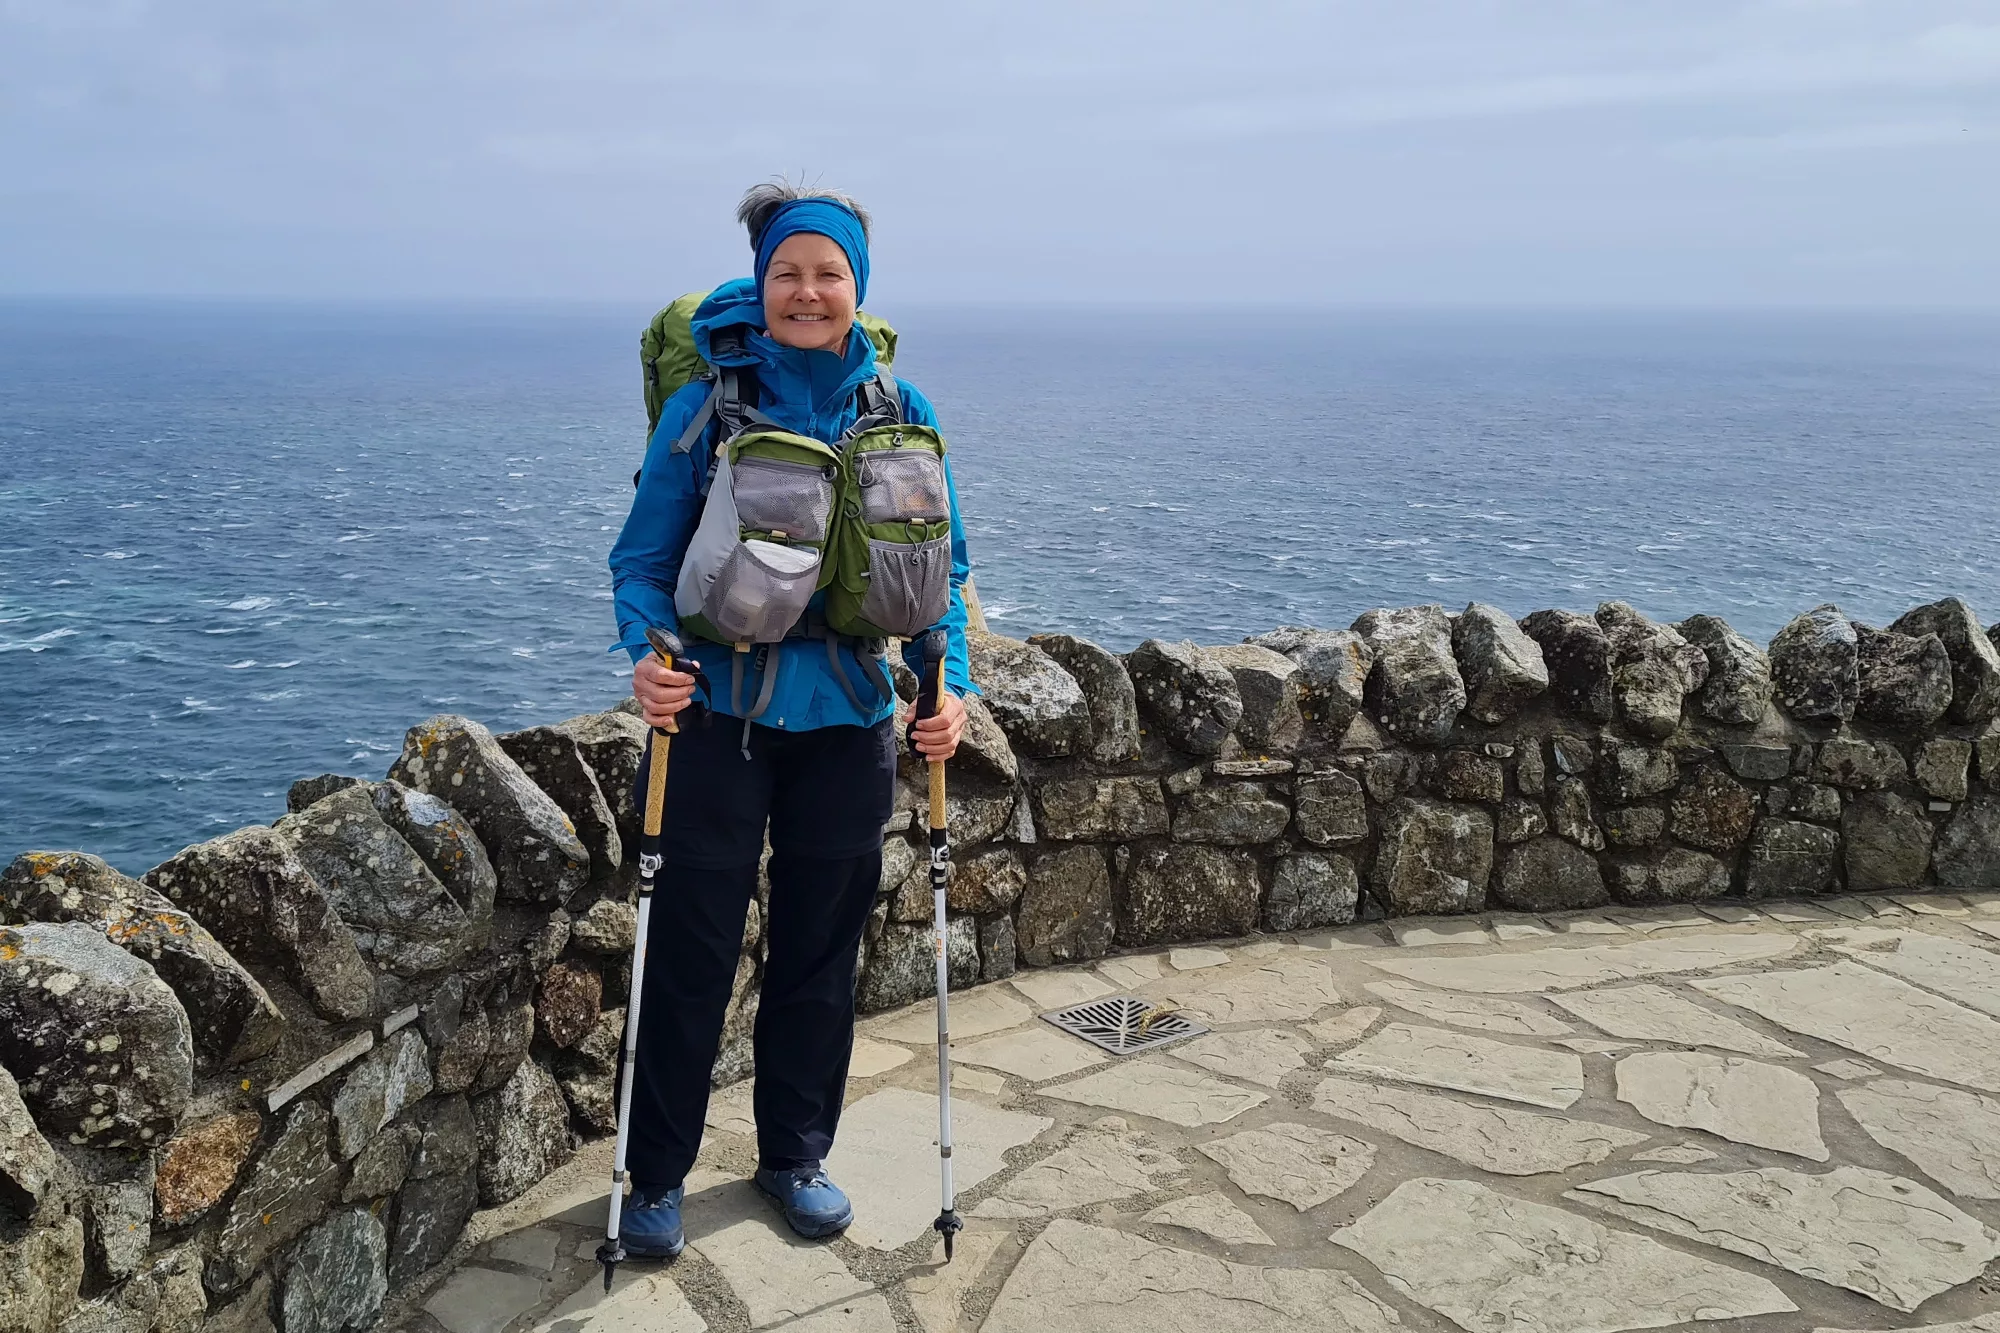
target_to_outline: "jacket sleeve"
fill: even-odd
[[[700,483],[706,471],[710,446],[705,439],[686,453],[674,453],[672,446],[700,409],[711,386],[699,380],[680,389],[665,404],[648,446],[632,507],[609,558],[619,639],[611,650],[626,649],[635,664],[649,652],[644,630],[653,626],[680,633],[672,599],[681,563],[701,510]]]
[[[943,617],[930,628],[946,630],[948,642],[945,670],[946,685],[960,695],[982,693],[970,677],[967,637],[968,616],[963,589],[970,576],[969,556],[948,455],[944,465],[950,514],[951,600]],[[906,421],[941,430],[932,403],[914,386],[899,379]],[[913,673],[921,675],[923,664],[919,647],[913,638],[903,646],[904,661]]]

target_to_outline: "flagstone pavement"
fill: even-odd
[[[1678,1326],[1763,1333],[1880,1329],[2000,1333],[2000,892],[1390,923],[1116,957],[1073,969],[1033,971],[954,996],[954,1163],[965,1228],[949,1266],[929,1225],[938,1212],[933,1008],[929,1002],[861,1021],[845,1117],[829,1170],[855,1200],[857,1222],[835,1241],[801,1242],[746,1181],[755,1158],[747,1083],[716,1094],[686,1209],[690,1249],[672,1264],[627,1261],[607,1297],[593,1255],[603,1229],[612,1145],[598,1141],[522,1199],[478,1216],[450,1265],[392,1297],[387,1322],[412,1333],[801,1333],[1323,1330],[1590,1333]],[[1201,1020],[1212,1033],[1116,1059],[1041,1020],[1041,1012],[1108,994],[1136,994]]]

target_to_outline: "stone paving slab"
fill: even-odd
[[[1216,974],[1198,973],[1184,981],[1173,982],[1166,988],[1170,1002],[1214,1025],[1246,1023],[1298,1022],[1311,1018],[1326,1006],[1342,1002],[1331,968],[1323,962],[1303,955],[1273,959],[1254,970]]]
[[[1468,1034],[1392,1022],[1364,1041],[1334,1057],[1328,1067],[1491,1096],[1556,1109],[1566,1109],[1582,1096],[1584,1083],[1581,1063],[1577,1056],[1495,1041]]]
[[[1641,1235],[1610,1229],[1585,1216],[1500,1193],[1473,1182],[1420,1177],[1403,1183],[1359,1220],[1329,1238],[1374,1263],[1394,1287],[1472,1333],[1511,1330],[1538,1333],[1609,1333],[1702,1320],[1732,1319],[1798,1309],[1774,1283],[1674,1250]]]
[[[517,1264],[538,1271],[545,1272],[553,1268],[560,1237],[559,1233],[547,1227],[535,1226],[496,1239],[488,1248],[488,1257],[494,1260]]]
[[[1224,1167],[1234,1185],[1245,1193],[1278,1199],[1302,1213],[1340,1194],[1364,1176],[1375,1162],[1375,1147],[1348,1136],[1310,1126],[1282,1122],[1196,1145],[1199,1151]]]
[[[1737,904],[1705,903],[1699,905],[1699,910],[1706,915],[1727,924],[1741,924],[1758,920],[1760,913]]]
[[[1960,900],[1945,894],[1924,895],[1908,894],[1891,895],[1894,902],[1916,914],[1949,918],[1963,918],[1970,915],[1970,909]]]
[[[890,1088],[868,1095],[845,1109],[834,1148],[826,1160],[826,1169],[851,1196],[867,1200],[846,1235],[857,1244],[880,1250],[896,1249],[928,1231],[938,1212],[937,1099],[908,1089]],[[1006,1166],[1003,1153],[1035,1138],[1053,1124],[1049,1118],[953,1100],[953,1167],[955,1188],[968,1193]]]
[[[1448,945],[1486,944],[1490,942],[1485,928],[1477,921],[1460,918],[1436,918],[1438,919],[1392,920],[1388,924],[1398,946],[1414,948]]]
[[[1704,993],[1746,1009],[1793,1031],[1825,1040],[1910,1071],[2000,1093],[2000,1022],[1851,961],[1823,967],[1700,980],[1690,983]]]
[[[854,1079],[871,1078],[899,1067],[913,1058],[913,1053],[906,1048],[857,1036],[854,1042],[849,1068],[849,1078]]]
[[[1853,913],[1860,917],[1873,916],[1872,912],[1861,905],[1855,898],[1822,899],[1818,904],[1787,902],[1763,904],[1764,912],[1774,920],[1787,924],[1822,923]]]
[[[948,1017],[952,1041],[956,1042],[1016,1027],[1033,1015],[1029,1007],[1006,988],[991,986],[953,993],[948,1002]],[[861,1025],[865,1035],[881,1040],[935,1048],[938,1039],[935,1000],[919,1002],[884,1018],[865,1020]]]
[[[1885,1078],[1835,1092],[1836,1097],[1873,1140],[1910,1161],[1931,1178],[1961,1198],[2000,1199],[2000,1101],[1955,1089]]]
[[[1917,1183],[1861,1167],[1843,1166],[1822,1174],[1809,1175],[1781,1168],[1713,1175],[1651,1170],[1580,1185],[1564,1196],[1674,1235],[1728,1249],[1820,1281],[1847,1288],[1898,1311],[1913,1312],[1924,1300],[1974,1278],[2000,1253],[2000,1235]]]
[[[1117,987],[1136,988],[1163,977],[1162,959],[1157,955],[1130,955],[1105,960],[1099,964],[1099,971]]]
[[[1688,1046],[1707,1046],[1748,1055],[1782,1059],[1802,1056],[1802,1052],[1761,1034],[1733,1018],[1703,1008],[1657,984],[1643,984],[1626,987],[1568,992],[1549,996],[1550,1002],[1614,1037],[1665,1042]]]
[[[1560,918],[1556,921],[1563,933],[1574,935],[1625,935],[1629,933],[1628,929],[1619,923],[1600,916],[1583,915]]]
[[[1919,1329],[1910,1329],[1909,1333],[2000,1333],[2000,1315],[1979,1315],[1974,1319],[1961,1319],[1956,1323],[1928,1323]],[[1814,1329],[1813,1333],[1873,1333],[1868,1329]]]
[[[1267,1094],[1240,1089],[1210,1076],[1148,1058],[1130,1060],[1070,1083],[1040,1089],[1043,1096],[1137,1114],[1190,1128],[1227,1121],[1267,1101]]]
[[[961,1091],[977,1092],[993,1096],[1003,1095],[1006,1087],[1004,1078],[999,1074],[974,1066],[954,1064],[951,1071],[951,1082],[955,1097]]]
[[[1765,960],[1795,951],[1800,941],[1788,934],[1774,932],[1734,934],[1679,934],[1633,942],[1569,947],[1553,946],[1446,959],[1371,955],[1370,965],[1408,980],[1444,989],[1492,994],[1525,993],[1567,989],[1651,975],[1696,971]]]
[[[1274,1245],[1272,1238],[1245,1212],[1219,1190],[1185,1197],[1160,1205],[1140,1217],[1141,1224],[1175,1227],[1207,1236],[1226,1245]]]
[[[1712,918],[1692,907],[1667,906],[1629,909],[1614,909],[1605,913],[1608,918],[1637,932],[1646,933],[1658,930],[1710,926]]]
[[[1312,1043],[1291,1030],[1271,1028],[1210,1034],[1164,1048],[1171,1056],[1214,1072],[1276,1090],[1285,1078],[1304,1067],[1314,1050]]]
[[[1616,1066],[1617,1096],[1655,1124],[1703,1130],[1734,1142],[1769,1148],[1820,1162],[1830,1157],[1818,1125],[1818,1085],[1796,1071],[1739,1057],[1694,1051],[1667,1051],[1636,1054],[1620,1060]]]
[[[956,1238],[954,1258],[948,1263],[944,1262],[941,1240],[934,1252],[929,1266],[915,1271],[903,1281],[903,1288],[925,1333],[956,1333],[962,1323],[964,1298],[976,1288],[985,1270],[999,1251],[1017,1244],[1012,1231],[988,1230],[974,1227],[961,1232]]]
[[[1224,965],[1230,961],[1230,955],[1223,950],[1200,947],[1181,947],[1169,950],[1169,962],[1177,971],[1186,972]]]
[[[1105,1063],[1109,1057],[1079,1039],[1062,1034],[1052,1027],[1044,1025],[1002,1033],[961,1046],[954,1042],[953,1061],[985,1066],[1034,1082],[1060,1077]]]
[[[691,1246],[717,1268],[747,1309],[752,1329],[760,1329],[812,1315],[853,1310],[864,1297],[879,1303],[882,1298],[847,1269],[833,1249],[793,1236],[771,1205],[745,1180],[696,1189],[692,1180],[683,1212]],[[879,1326],[892,1330],[893,1318]],[[788,1330],[806,1325],[787,1322]]]
[[[1398,1088],[1381,1087],[1342,1078],[1326,1078],[1315,1089],[1314,1110],[1382,1131],[1414,1146],[1445,1155],[1471,1167],[1511,1176],[1561,1171],[1603,1160],[1617,1150],[1648,1141],[1648,1135],[1586,1121],[1504,1108],[1473,1105],[1450,1097]]]
[[[1120,1120],[1113,1126],[1086,1130],[1068,1144],[1001,1185],[994,1195],[973,1210],[973,1216],[997,1218],[1030,1217],[1145,1195],[1177,1183],[1186,1171],[1174,1156],[1155,1147],[1147,1136],[1128,1130]]]
[[[1494,917],[1489,924],[1496,941],[1506,943],[1549,936],[1555,932],[1538,918],[1528,917]]]
[[[1011,981],[1012,986],[1028,999],[1038,1010],[1051,1011],[1065,1008],[1115,993],[1115,988],[1091,973],[1077,970],[1033,971],[1017,974]]]
[[[1831,948],[1862,963],[1927,988],[1989,1015],[2000,1015],[2000,955],[1981,947],[1919,931],[1858,927],[1852,929],[1815,932],[1810,936],[1824,941]]]
[[[1392,1307],[1341,1272],[1307,1268],[1253,1267],[1155,1243],[1111,1229],[1058,1218],[1033,1241],[1005,1283],[982,1328],[982,1333],[1266,1333],[1277,1329],[1325,1333],[1399,1333],[1404,1327]]]
[[[1358,1039],[1382,1016],[1384,1010],[1375,1006],[1358,1006],[1341,1011],[1318,1022],[1303,1025],[1301,1030],[1323,1045],[1343,1045]]]
[[[541,1279],[483,1267],[468,1266],[458,1269],[426,1303],[424,1309],[451,1333],[501,1333],[513,1319],[534,1306],[541,1296]]]
[[[706,1333],[708,1326],[664,1268],[631,1262],[618,1266],[610,1293],[605,1293],[599,1273],[594,1269],[572,1295],[534,1325],[534,1333]]]
[[[737,1135],[754,1139],[756,1131],[753,1103],[753,1081],[746,1079],[728,1087],[710,1092],[704,1125],[708,1130]]]
[[[1521,1035],[1558,1036],[1573,1033],[1574,1027],[1529,1005],[1492,996],[1466,996],[1431,990],[1400,982],[1371,982],[1364,988],[1376,998],[1429,1019],[1471,1029]]]

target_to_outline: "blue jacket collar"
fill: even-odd
[[[850,327],[844,353],[806,351],[781,345],[764,333],[765,317],[752,279],[742,278],[718,286],[699,306],[691,322],[697,352],[711,365],[751,367],[756,372],[763,399],[762,408],[779,420],[811,423],[845,405],[859,388],[877,374],[874,345],[857,323]],[[740,339],[722,339],[723,348],[716,348],[717,335],[728,329],[740,330]]]

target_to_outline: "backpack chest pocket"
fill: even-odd
[[[855,468],[862,520],[866,524],[948,522],[949,504],[942,458],[929,448],[891,448],[862,453]]]
[[[830,461],[824,464],[746,455],[735,462],[733,469],[733,489],[740,527],[746,536],[755,533],[774,540],[797,544],[824,545],[835,505],[838,466]]]
[[[735,644],[778,642],[796,624],[824,577],[826,551],[834,534],[842,480],[841,458],[823,443],[785,431],[752,431],[733,437],[721,452],[701,516],[685,554],[675,592],[676,609],[686,627],[708,639]]]
[[[850,488],[842,498],[835,575],[828,589],[828,621],[846,633],[866,637],[910,636],[941,620],[950,604],[950,500],[944,464],[945,442],[933,429],[909,423],[862,430],[849,444]]]

